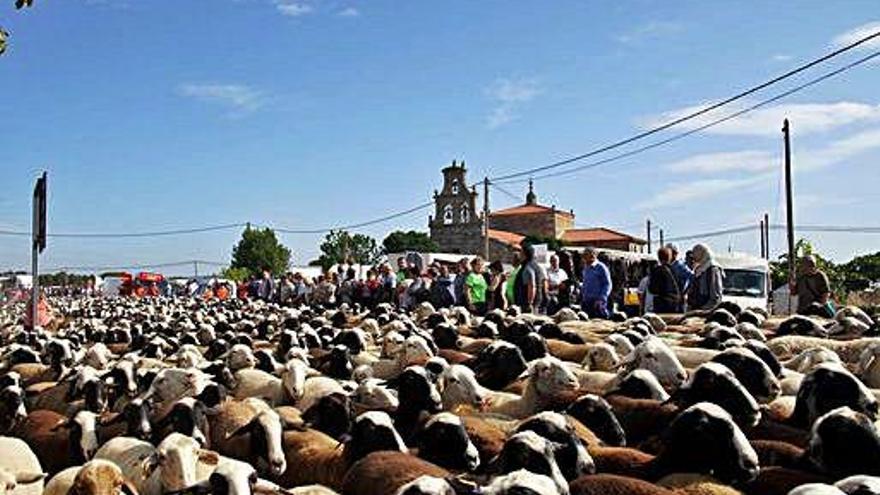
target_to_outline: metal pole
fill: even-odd
[[[792,312],[792,304],[796,281],[796,270],[794,228],[792,183],[790,129],[789,120],[785,118],[782,129],[784,136],[784,155],[786,198],[787,220],[788,261],[789,269],[789,312]]]
[[[38,244],[35,237],[32,244],[32,288],[31,301],[32,305],[31,324],[32,329],[38,326],[39,320],[38,304],[39,302],[39,288],[38,253]]]
[[[198,270],[198,261],[193,260],[195,278],[198,278],[199,275]]]
[[[769,219],[769,214],[765,212],[764,217],[764,231],[765,249],[766,259],[770,260],[770,243],[769,234],[770,230]]]
[[[651,223],[650,219],[647,219],[646,222],[647,239],[647,243],[648,252],[649,254],[652,250],[651,229]]]
[[[483,252],[484,258],[488,263],[490,253],[489,230],[489,181],[488,177],[484,177],[483,185],[484,185],[483,219]]]
[[[661,247],[661,248],[665,245],[664,242],[664,232],[662,228],[660,229],[659,230],[659,247]]]

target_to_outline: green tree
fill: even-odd
[[[346,261],[350,263],[369,264],[376,262],[380,254],[376,241],[371,237],[361,234],[351,234],[344,230],[329,232],[320,246],[321,254],[318,260],[323,269],[329,269],[332,265]]]
[[[840,266],[841,271],[844,279],[844,284],[847,291],[857,291],[867,289],[872,282],[880,281],[880,252],[859,256]]]
[[[267,228],[261,229],[248,226],[243,232],[240,240],[237,245],[233,247],[231,269],[245,269],[249,275],[255,275],[267,268],[274,274],[284,273],[290,265],[291,251],[277,240],[274,230]]]
[[[400,253],[408,251],[425,252],[436,252],[440,249],[435,242],[431,239],[427,233],[415,231],[395,231],[390,233],[383,241],[384,253]]]
[[[829,280],[834,298],[839,302],[845,302],[847,290],[846,287],[846,273],[842,266],[834,264],[836,263],[823,257],[816,252],[811,242],[806,239],[801,239],[796,242],[795,247],[796,263],[799,263],[800,259],[805,256],[811,255],[815,257],[819,270],[825,273]],[[789,270],[788,261],[788,254],[784,253],[778,257],[776,261],[770,261],[771,282],[772,288],[775,289],[788,283]],[[796,265],[796,270],[800,267]]]
[[[236,282],[240,282],[249,278],[250,272],[247,268],[241,267],[233,267],[231,266],[226,268],[221,271],[220,276],[222,278],[228,279]]]
[[[557,251],[564,247],[564,244],[561,240],[554,237],[528,236],[523,241],[531,245],[540,244],[547,244],[547,249],[553,251]]]

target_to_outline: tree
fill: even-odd
[[[554,237],[550,237],[532,236],[525,236],[524,242],[531,245],[542,244],[546,244],[548,250],[553,251],[558,251],[564,247],[564,244],[561,240]]]
[[[234,267],[230,266],[221,271],[220,276],[222,278],[228,279],[237,282],[241,282],[248,279],[250,272],[247,268],[241,267]]]
[[[811,255],[815,257],[819,270],[825,273],[829,280],[832,292],[836,300],[840,302],[845,302],[846,298],[846,275],[843,267],[817,254],[811,242],[806,239],[799,239],[795,245],[795,249],[796,263],[799,263],[800,259],[806,256]],[[788,253],[784,253],[778,257],[776,261],[770,262],[771,283],[773,290],[787,284],[789,275]],[[797,265],[795,269],[800,269]]]
[[[427,233],[415,231],[394,231],[387,236],[383,241],[384,253],[400,253],[408,251],[423,252],[437,252],[439,249],[438,245],[431,239]]]
[[[291,256],[291,251],[279,242],[273,230],[268,228],[261,229],[248,226],[243,232],[240,240],[237,245],[233,247],[231,269],[245,269],[249,275],[257,275],[264,269],[268,269],[274,274],[284,273],[289,267]]]
[[[377,261],[380,253],[376,241],[371,237],[361,234],[350,234],[344,230],[339,230],[328,233],[320,247],[322,254],[318,260],[324,270],[329,269],[332,265],[343,262],[363,264],[371,264]]]

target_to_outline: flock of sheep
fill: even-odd
[[[63,316],[46,328],[26,329],[20,324],[21,306],[0,308],[0,493],[61,495],[268,494],[421,495],[753,494],[768,495],[880,494],[880,432],[877,427],[880,386],[880,341],[875,320],[857,308],[846,307],[831,321],[801,316],[781,319],[726,303],[710,313],[672,317],[652,315],[615,322],[590,320],[579,310],[566,308],[551,317],[519,313],[516,308],[477,319],[462,308],[437,310],[425,303],[408,313],[383,304],[373,309],[290,307],[241,300],[60,298],[51,301]]]

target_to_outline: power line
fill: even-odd
[[[390,220],[408,215],[433,206],[434,202],[427,202],[405,210],[382,217],[376,219],[358,223],[333,227],[329,227],[318,229],[293,229],[277,227],[271,227],[277,232],[289,234],[319,234],[328,233],[332,231],[345,230],[352,230],[361,228],[385,222]]]
[[[880,234],[880,227],[864,226],[839,226],[817,225],[803,225],[801,226],[795,225],[795,231],[805,233],[838,233],[861,234]],[[667,242],[677,242],[710,238],[716,237],[751,232],[756,230],[756,225],[747,225],[745,226],[734,227],[668,238]],[[772,224],[768,227],[772,230],[784,230],[787,226],[780,224]]]
[[[868,62],[880,56],[880,50],[804,83],[772,97],[764,100],[726,116],[709,122],[693,129],[677,134],[665,139],[619,154],[572,168],[530,177],[531,180],[539,180],[566,175],[592,168],[633,156],[658,147],[671,143],[734,119],[792,95],[836,76],[851,69]],[[525,182],[524,178],[500,182],[504,184],[511,184]]]
[[[630,137],[573,157],[545,165],[492,178],[489,180],[500,181],[521,177],[552,169],[591,157],[620,147],[678,125],[753,94],[779,82],[798,74],[855,48],[876,38],[880,37],[880,30],[850,44],[840,48],[778,76],[727,98],[678,118]]]
[[[248,223],[229,224],[194,228],[144,232],[126,232],[104,233],[48,233],[47,236],[57,238],[130,238],[153,237],[184,235],[216,231],[245,227]],[[0,230],[0,235],[11,236],[31,236],[31,232],[23,231],[18,231]]]
[[[497,184],[490,182],[490,186],[509,197],[516,201],[520,201],[520,197],[514,194]]]

